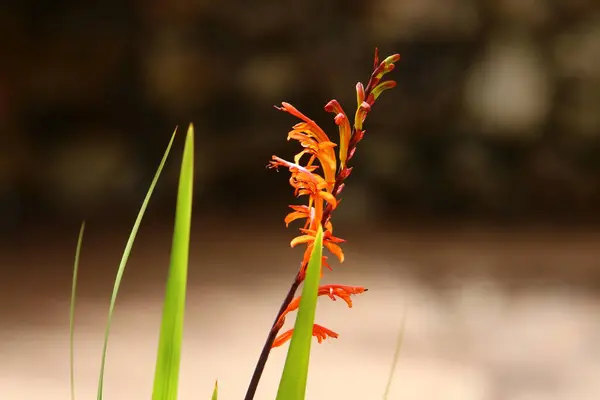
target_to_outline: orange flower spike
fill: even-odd
[[[378,60],[378,55],[376,50],[375,59],[375,67],[365,91],[369,94],[367,97],[366,102],[372,105],[377,97],[371,95],[375,87],[377,87],[383,76],[388,73],[392,71],[395,67],[394,63],[400,60],[400,55],[396,54],[389,56],[385,59],[377,66]]]
[[[341,106],[337,100],[331,100],[325,107],[326,111],[336,114],[334,120],[336,124],[339,127],[340,143],[339,157],[340,161],[340,168],[344,168],[346,163],[348,150],[348,146],[350,141],[351,133],[351,129],[349,121],[346,115]]]
[[[313,336],[316,337],[319,344],[329,337],[332,338],[338,338],[339,336],[337,333],[317,324],[313,324]],[[294,329],[291,329],[283,333],[278,336],[273,343],[272,348],[278,347],[282,345],[291,339]]]

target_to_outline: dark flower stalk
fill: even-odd
[[[309,196],[308,206],[289,206],[294,210],[285,219],[286,225],[297,219],[307,219],[304,227],[300,229],[302,234],[291,241],[291,248],[304,242],[307,246],[300,268],[291,285],[279,310],[262,350],[246,394],[245,400],[253,400],[271,349],[280,346],[290,339],[293,333],[293,328],[278,336],[285,322],[286,315],[298,308],[300,297],[294,297],[303,280],[313,246],[315,234],[320,224],[324,230],[323,245],[343,263],[344,255],[338,244],[345,241],[333,236],[332,213],[339,203],[338,199],[352,170],[347,164],[354,155],[358,144],[363,138],[366,132],[363,128],[364,122],[374,103],[381,93],[396,86],[396,81],[381,81],[383,76],[394,69],[394,63],[400,59],[400,55],[395,54],[379,62],[378,52],[376,48],[373,71],[366,88],[360,82],[356,85],[357,99],[357,107],[352,128],[346,115],[337,100],[331,100],[324,109],[335,114],[334,120],[339,130],[340,139],[339,146],[331,141],[324,131],[314,122],[288,103],[282,103],[282,107],[277,109],[291,114],[303,121],[296,124],[288,135],[288,139],[298,140],[304,149],[290,162],[273,155],[269,168],[287,167],[291,174],[290,183],[294,190],[296,196]],[[351,295],[364,293],[368,289],[358,286],[336,285],[324,285],[319,288],[319,296],[329,296],[333,301],[340,297],[352,308]],[[337,338],[338,334],[318,324],[314,324],[313,334],[320,344],[326,337]],[[304,155],[311,156],[305,165],[299,165]],[[338,147],[339,169],[333,147]],[[324,256],[322,265],[331,269]],[[323,172],[322,177],[314,171],[320,167]],[[320,166],[314,165],[314,161],[319,161]]]

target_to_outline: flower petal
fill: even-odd
[[[337,245],[333,243],[326,241],[322,242],[326,248],[333,254],[337,257],[341,264],[344,260],[344,255],[342,249]]]
[[[310,216],[307,213],[299,211],[295,211],[291,213],[290,213],[285,217],[284,222],[286,223],[286,227],[288,227],[290,223],[298,219],[307,218]]]
[[[313,336],[317,337],[318,343],[322,343],[322,341],[328,338],[337,338],[340,336],[335,332],[330,330],[320,325],[314,323],[313,328]]]
[[[313,334],[317,339],[318,343],[322,343],[324,339],[331,338],[337,338],[340,336],[336,333],[318,324],[313,324]],[[294,329],[291,329],[283,333],[278,336],[273,343],[272,348],[278,347],[282,345],[286,342],[291,339]]]
[[[337,206],[337,201],[334,195],[328,192],[324,191],[320,191],[319,194],[325,201],[331,205],[334,210]]]
[[[293,249],[296,245],[300,244],[305,243],[310,243],[314,242],[315,238],[314,236],[310,235],[302,235],[295,238],[290,242],[290,245]]]
[[[273,343],[272,348],[278,347],[282,345],[286,342],[291,339],[293,332],[294,328],[289,330],[277,336]]]

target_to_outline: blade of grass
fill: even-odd
[[[103,394],[103,387],[104,373],[109,335],[117,296],[127,262],[142,220],[153,192],[167,159],[176,134],[177,129],[175,129],[169,143],[153,179],[136,219],[127,242],[118,268],[110,301],[109,309],[105,331],[100,369],[98,388],[97,395],[97,400],[102,400]]]
[[[212,400],[218,400],[218,381],[215,381],[215,383],[213,393],[211,399]]]
[[[399,333],[397,338],[394,356],[388,379],[383,397],[383,400],[387,400],[388,398],[392,382],[399,358],[400,350],[402,345],[405,329],[406,313],[406,309],[403,316]]]
[[[73,270],[72,285],[70,304],[70,315],[69,338],[70,366],[70,378],[71,400],[75,399],[74,365],[74,327],[76,292],[77,285],[80,254],[85,226],[85,222],[82,222],[80,229],[76,248],[74,264]]]
[[[319,225],[310,259],[308,264],[302,294],[292,337],[277,394],[276,400],[304,400],[307,381],[314,320],[315,316],[321,271],[323,230]]]
[[[180,173],[171,257],[165,295],[154,381],[153,400],[176,400],[177,396],[184,320],[189,252],[192,211],[194,164],[194,126],[190,124],[187,132]]]

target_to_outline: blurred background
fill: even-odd
[[[209,396],[214,378],[220,379],[224,399],[242,398],[266,334],[302,256],[288,247],[296,231],[284,229],[283,217],[294,200],[285,174],[264,168],[273,153],[289,159],[299,148],[285,139],[296,119],[271,107],[283,101],[291,102],[337,139],[337,128],[323,106],[334,97],[350,115],[354,112],[356,81],[367,83],[376,45],[382,57],[398,52],[403,56],[390,76],[399,86],[381,96],[367,119],[367,133],[351,163],[355,167],[334,217],[337,235],[346,238],[346,262],[323,277],[327,282],[369,286],[352,311],[324,299],[319,306],[317,321],[341,334],[339,339],[314,348],[308,398],[381,399],[404,314],[406,319],[402,352],[389,398],[517,400],[556,399],[582,400],[600,398],[600,284],[600,123],[600,3],[593,0],[507,0],[239,1],[176,0],[120,1],[7,1],[0,6],[0,296],[0,392],[5,399],[68,398],[68,305],[73,254],[80,220],[88,222],[82,257],[77,326],[77,387],[83,398],[94,397],[102,334],[114,274],[131,226],[174,127],[196,127],[196,205],[181,399]],[[143,223],[119,296],[107,362],[106,399],[149,398],[169,247],[182,138],[180,134]],[[273,399],[286,350],[277,350],[268,366],[257,399]]]

